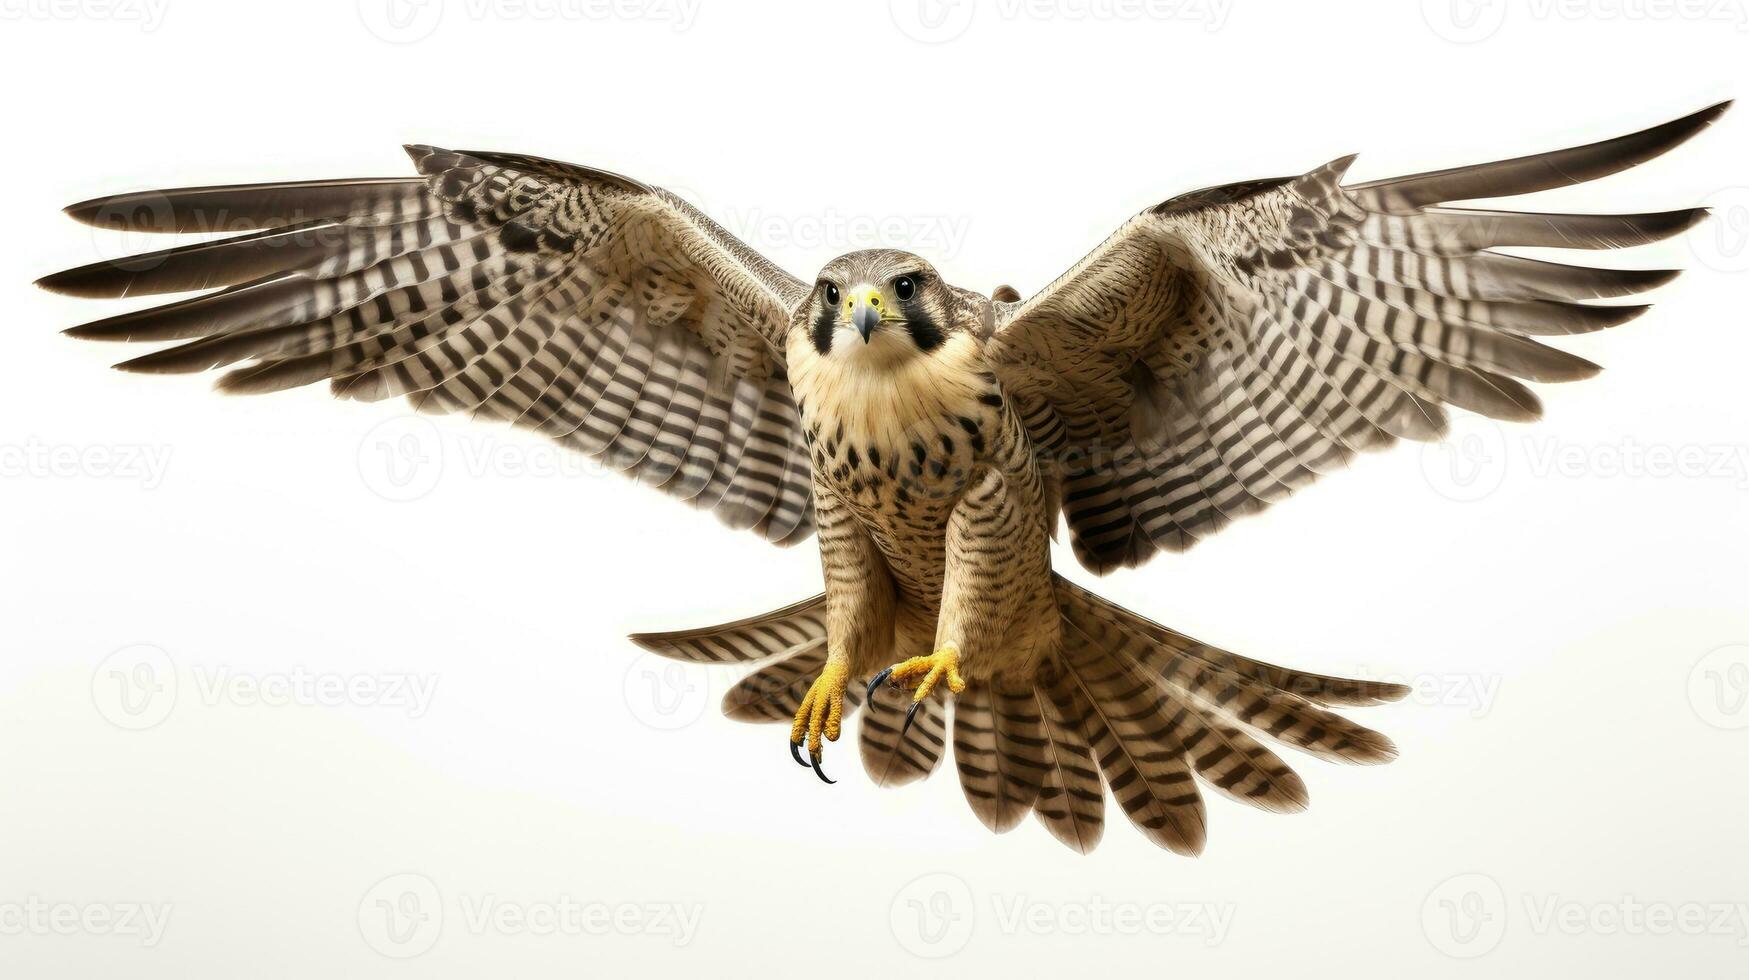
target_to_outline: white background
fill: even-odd
[[[965,807],[951,770],[899,792],[869,786],[848,739],[828,752],[829,788],[789,761],[782,732],[723,721],[714,706],[732,677],[640,659],[623,634],[712,623],[785,604],[820,588],[813,542],[785,552],[522,436],[299,392],[250,400],[217,397],[202,380],[114,374],[122,349],[61,338],[56,329],[126,308],[36,292],[34,277],[145,244],[106,238],[59,215],[64,203],[147,186],[405,173],[404,141],[535,153],[602,166],[677,189],[804,278],[836,253],[876,243],[914,248],[963,286],[1037,288],[1138,208],[1206,183],[1297,172],[1358,149],[1361,180],[1610,137],[1749,90],[1744,0],[1345,4],[1078,0],[1072,4],[879,3],[441,0],[283,5],[171,0],[0,0],[7,129],[0,428],[0,974],[10,977],[693,976],[1263,975],[1737,977],[1749,962],[1749,705],[1749,398],[1745,397],[1749,115],[1740,110],[1667,160],[1534,202],[1541,208],[1647,210],[1715,203],[1715,223],[1683,239],[1595,261],[1690,268],[1639,322],[1564,345],[1609,367],[1596,381],[1544,390],[1548,418],[1532,428],[1465,423],[1451,451],[1403,447],[1365,460],[1194,550],[1096,583],[1102,594],[1195,635],[1271,661],[1415,682],[1411,701],[1355,714],[1398,740],[1403,758],[1386,768],[1346,769],[1295,756],[1315,806],[1286,818],[1211,799],[1208,851],[1195,861],[1154,850],[1111,805],[1103,847],[1079,858],[1033,824],[991,837]]]

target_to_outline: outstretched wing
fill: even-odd
[[[158,232],[254,232],[69,270],[40,280],[46,288],[78,296],[105,297],[210,290],[192,298],[75,327],[71,335],[107,340],[184,342],[117,365],[131,371],[180,374],[230,366],[217,385],[226,392],[259,393],[328,380],[337,396],[373,401],[403,394],[422,410],[469,413],[530,428],[781,544],[800,540],[812,532],[811,477],[783,361],[783,333],[805,288],[676,196],[612,174],[540,158],[409,146],[420,177],[195,188],[138,193],[73,205],[68,214],[99,227]]]
[[[1022,303],[999,303],[989,355],[1048,467],[1061,480],[1062,503],[1079,559],[1095,572],[1142,562],[1160,548],[1179,550],[1285,496],[1360,450],[1443,434],[1448,403],[1497,419],[1528,420],[1540,415],[1539,399],[1520,381],[1567,381],[1591,376],[1596,365],[1529,339],[1539,335],[1584,333],[1626,322],[1646,307],[1581,303],[1643,291],[1670,281],[1674,272],[1602,270],[1529,260],[1493,251],[1501,245],[1609,249],[1642,244],[1682,231],[1705,216],[1701,209],[1638,215],[1541,214],[1449,208],[1444,202],[1517,195],[1601,177],[1664,153],[1719,117],[1728,102],[1641,133],[1558,152],[1345,187],[1339,183],[1352,156],[1297,177],[1232,184],[1183,195],[1137,215],[1055,283]]]

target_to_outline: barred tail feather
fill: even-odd
[[[1067,682],[1066,669],[1054,658],[1041,669],[1034,693],[1042,721],[1046,764],[1034,812],[1042,824],[1062,843],[1080,853],[1090,853],[1102,839],[1104,823],[1104,789],[1085,728],[1076,695]]]
[[[976,816],[994,832],[1004,833],[1018,825],[1037,803],[1047,766],[1041,715],[1030,682],[1023,685],[994,683],[970,687],[954,700],[954,753],[963,791]]]
[[[1114,797],[1139,830],[1160,846],[1185,854],[1198,854],[1206,840],[1205,808],[1198,787],[1203,784],[1228,797],[1273,812],[1295,812],[1308,806],[1308,795],[1302,779],[1264,743],[1266,737],[1336,762],[1375,763],[1393,759],[1396,750],[1387,738],[1326,710],[1326,706],[1361,706],[1398,700],[1409,692],[1405,686],[1290,670],[1211,647],[1129,612],[1058,577],[1055,586],[1064,629],[1061,657],[1046,662],[1035,681],[1042,714],[1047,766],[1036,806],[1040,820],[1066,845],[1084,852],[1097,842],[1101,809],[1087,804],[1087,779],[1077,780],[1080,792],[1072,795],[1060,778],[1074,768],[1048,764],[1054,759],[1095,761]]]
[[[923,702],[908,732],[903,731],[907,706],[902,698],[878,697],[869,701],[861,716],[859,738],[862,761],[869,778],[881,786],[901,786],[926,778],[938,768],[943,758],[947,735],[947,717],[942,705],[934,699]]]
[[[860,708],[859,744],[865,770],[876,785],[900,786],[924,779],[939,768],[951,737],[955,768],[973,814],[994,832],[1012,831],[1031,812],[1054,837],[1077,852],[1090,853],[1103,837],[1106,789],[1140,832],[1161,847],[1186,855],[1199,854],[1208,839],[1203,787],[1265,811],[1291,813],[1307,808],[1306,784],[1265,742],[1272,740],[1333,761],[1362,764],[1387,762],[1397,754],[1390,740],[1327,709],[1388,703],[1408,694],[1405,686],[1293,670],[1223,651],[1143,618],[1058,577],[1054,580],[1063,640],[1030,677],[1003,675],[970,685],[953,700],[951,731],[944,702],[926,700],[905,732],[906,699],[881,697],[865,703],[860,682],[845,691],[845,716]],[[723,699],[724,715],[745,722],[788,723],[827,661],[827,630],[823,595],[772,612],[702,629],[632,636],[636,644],[666,657],[697,663],[751,666]]]
[[[825,634],[825,597],[823,593],[779,609],[716,626],[669,632],[633,634],[629,638],[640,647],[671,659],[708,664],[748,663],[777,657],[823,641]]]
[[[1182,745],[1161,717],[1152,685],[1128,671],[1120,660],[1101,649],[1100,639],[1083,633],[1071,617],[1065,616],[1065,659],[1098,764],[1113,795],[1134,826],[1157,845],[1190,857],[1200,853],[1206,842],[1206,811]]]

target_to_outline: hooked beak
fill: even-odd
[[[872,333],[882,317],[881,310],[882,303],[879,292],[872,287],[858,292],[851,301],[851,323],[866,343],[870,342]]]

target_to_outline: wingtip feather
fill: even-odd
[[[1353,754],[1343,760],[1358,765],[1386,765],[1400,757],[1400,750],[1393,740],[1388,736],[1368,730],[1370,737],[1366,743],[1367,754]]]
[[[1409,685],[1391,682],[1372,682],[1373,685],[1369,691],[1373,698],[1372,703],[1377,704],[1397,702],[1407,697],[1413,691]]]
[[[627,635],[628,641],[643,650],[654,653],[660,653],[666,648],[665,633],[645,633],[632,633]]]
[[[177,345],[177,346],[151,352],[115,364],[113,369],[132,374],[154,374],[161,375],[198,373],[209,369],[215,365],[208,359],[204,359],[199,350],[191,351],[186,349],[194,345]]]
[[[1731,106],[1728,100],[1639,131],[1581,145],[1495,161],[1368,182],[1348,188],[1376,207],[1401,213],[1443,203],[1493,197],[1510,197],[1597,179],[1643,163],[1671,151],[1717,120]]]
[[[166,372],[159,370],[155,370],[148,364],[141,364],[145,357],[137,357],[110,365],[112,370],[130,374],[161,374]]]
[[[1659,288],[1670,283],[1680,276],[1683,269],[1663,269],[1661,270],[1652,270],[1636,271],[1631,278],[1635,287],[1629,292],[1644,292]]]
[[[65,215],[82,224],[107,230],[121,230],[114,221],[99,221],[100,216],[108,215],[112,218],[118,217],[130,210],[129,203],[137,199],[142,195],[114,195],[82,201],[65,206],[61,210]]]
[[[116,295],[98,273],[112,271],[108,263],[97,263],[49,274],[35,280],[34,285],[54,294],[78,298],[111,298]]]
[[[1647,303],[1639,304],[1611,305],[1600,305],[1593,308],[1612,312],[1598,318],[1608,327],[1618,326],[1636,319],[1651,309],[1653,304]]]

